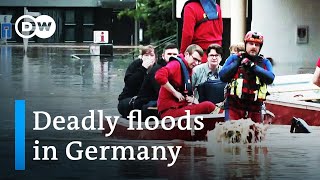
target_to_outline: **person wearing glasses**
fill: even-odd
[[[271,84],[275,77],[270,61],[259,54],[263,45],[264,37],[258,32],[250,31],[244,36],[245,52],[241,54],[235,54],[228,57],[219,74],[221,81],[228,83],[225,105],[225,120],[236,120],[244,118],[251,118],[255,122],[262,122],[261,117],[261,109],[264,101],[265,101],[267,93],[267,85]]]
[[[204,83],[209,80],[212,80],[219,79],[218,74],[222,66],[219,65],[222,59],[223,50],[221,46],[218,44],[212,44],[210,45],[209,45],[206,51],[207,57],[207,62],[202,64],[201,64],[193,69],[192,78],[192,86],[194,90],[195,88],[195,95],[198,99],[199,98],[199,94],[198,87],[199,85]]]
[[[212,102],[206,101],[201,103],[194,97],[190,79],[192,71],[192,69],[201,63],[201,59],[203,55],[203,51],[201,47],[195,44],[190,44],[186,49],[185,54],[179,54],[177,58],[171,58],[168,64],[164,67],[160,69],[156,72],[155,79],[161,86],[157,103],[158,107],[158,111],[161,118],[166,117],[164,116],[178,117],[186,115],[185,110],[190,110],[190,114],[208,114],[215,110],[215,106]]]
[[[119,95],[118,100],[119,101],[118,106],[118,110],[122,117],[126,118],[129,114],[130,112],[133,108],[133,103],[142,85],[144,78],[147,74],[147,71],[152,67],[156,60],[155,51],[153,45],[150,45],[142,47],[141,52],[141,58],[139,58],[131,63],[128,67],[125,74],[124,81],[125,85],[121,94]]]

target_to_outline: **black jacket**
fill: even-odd
[[[155,79],[155,75],[158,70],[163,67],[167,64],[165,60],[161,59],[152,67],[150,71],[145,77],[140,90],[139,91],[137,99],[136,99],[134,104],[134,108],[141,109],[142,106],[150,101],[155,101],[158,99],[159,91],[161,86],[159,85]]]
[[[144,78],[145,77],[147,73],[147,69],[146,68],[142,66],[142,59],[138,59],[134,61],[128,66],[128,67],[126,71],[124,80],[125,84],[125,85],[121,94],[119,95],[118,100],[121,100],[126,98],[130,98],[134,96],[137,96],[143,82]]]

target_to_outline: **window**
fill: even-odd
[[[65,25],[74,25],[76,24],[75,19],[75,11],[73,10],[66,10],[65,13]]]

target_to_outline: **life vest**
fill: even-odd
[[[184,5],[181,14],[182,21],[183,20],[184,10],[186,5],[191,2],[199,2],[204,10],[203,19],[200,20],[195,23],[194,29],[196,29],[200,24],[209,20],[213,20],[218,18],[218,13],[216,7],[216,3],[215,1],[213,2],[205,0],[206,1],[200,0],[188,0]],[[212,7],[213,6],[215,7]]]
[[[175,60],[179,62],[180,64],[182,75],[182,80],[183,84],[182,87],[178,87],[178,88],[175,87],[178,91],[184,95],[192,96],[193,95],[192,84],[191,86],[191,81],[188,70],[185,64],[181,58],[179,57],[172,57],[171,56],[170,61]]]
[[[242,65],[238,68],[237,72],[234,77],[229,84],[228,93],[230,96],[234,96],[238,98],[239,99],[251,101],[258,101],[262,102],[266,99],[267,91],[267,87],[266,83],[261,82],[260,78],[255,75],[255,74],[248,72]],[[263,58],[260,56],[259,60],[255,64],[265,69],[266,69],[266,65],[263,62]],[[243,55],[239,55],[239,59],[243,59]]]

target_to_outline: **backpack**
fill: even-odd
[[[224,90],[227,84],[228,83],[223,82],[219,79],[213,79],[215,80],[208,79],[207,81],[199,85],[197,88],[199,96],[199,102],[208,101],[210,101],[215,104],[219,103],[224,101],[225,97],[224,96]]]

